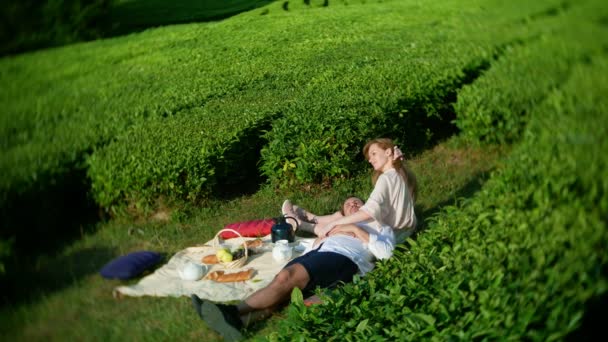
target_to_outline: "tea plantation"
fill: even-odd
[[[32,198],[55,202],[63,191],[73,191],[110,216],[144,215],[162,206],[184,203],[199,206],[261,176],[275,190],[348,180],[366,169],[360,151],[366,140],[380,135],[395,138],[410,157],[455,134],[471,145],[511,145],[512,151],[477,194],[426,219],[421,232],[369,275],[326,295],[326,305],[304,307],[296,291],[286,318],[266,340],[560,340],[577,337],[589,325],[590,305],[605,300],[608,287],[608,174],[606,153],[608,128],[608,5],[601,1],[448,0],[444,1],[378,0],[312,2],[275,2],[222,21],[166,26],[116,38],[77,44],[0,59],[0,202],[1,212],[0,259],[19,243],[26,227],[22,220]]]
[[[2,103],[6,113],[1,119],[3,157],[0,161],[4,176],[0,183],[2,204],[61,181],[61,175],[73,170],[85,170],[96,202],[108,210],[126,204],[151,205],[158,197],[195,201],[208,195],[216,185],[228,181],[245,156],[256,155],[262,146],[259,166],[265,176],[277,184],[299,184],[344,176],[356,169],[361,144],[371,136],[391,135],[414,151],[454,131],[449,124],[455,117],[452,107],[458,89],[475,79],[505,47],[534,39],[560,24],[544,14],[522,26],[522,21],[554,4],[482,7],[483,2],[472,1],[465,8],[461,2],[419,4],[397,1],[325,8],[303,6],[286,12],[270,6],[271,14],[250,13],[219,23],[189,25],[148,31],[138,35],[4,59],[1,64]],[[268,133],[263,136],[246,132],[261,128]],[[169,139],[168,149],[158,144]]]

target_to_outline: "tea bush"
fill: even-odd
[[[148,202],[160,196],[171,199],[180,199],[194,202],[207,197],[215,185],[220,186],[220,193],[224,185],[237,184],[248,173],[255,172],[258,155],[251,155],[255,146],[260,144],[257,132],[267,126],[275,113],[273,109],[273,98],[259,91],[256,97],[250,96],[232,99],[227,105],[220,106],[216,103],[208,103],[205,107],[192,109],[167,118],[157,118],[129,128],[112,143],[92,155],[88,161],[90,168],[89,173],[97,202],[108,208],[120,200],[126,199],[144,209]],[[218,116],[223,120],[216,120]]]
[[[536,34],[540,27],[538,23],[523,26],[513,24],[520,12],[503,8],[500,24],[490,28],[484,25],[496,19],[498,8],[487,11],[473,11],[459,12],[449,4],[442,3],[436,7],[432,4],[423,8],[416,7],[412,12],[400,12],[382,13],[383,27],[369,33],[364,41],[346,40],[338,47],[324,51],[314,59],[324,63],[318,65],[319,73],[309,83],[302,96],[273,123],[273,129],[264,136],[269,142],[263,149],[261,170],[272,183],[287,186],[312,182],[322,182],[347,176],[361,165],[361,148],[371,137],[388,136],[395,138],[410,155],[455,132],[450,122],[455,118],[452,106],[459,88],[475,79],[487,65],[496,48],[513,40],[526,39]],[[428,18],[439,11],[452,11],[449,20],[428,22]],[[358,20],[365,26],[374,26],[372,21],[365,23],[362,18]],[[485,31],[478,30],[478,25],[486,27]]]
[[[259,167],[272,182],[285,185],[345,177],[359,165],[362,142],[377,135],[393,135],[410,152],[427,145],[450,128],[456,90],[476,77],[498,46],[535,35],[544,23],[536,19],[522,25],[520,20],[559,2],[551,0],[518,6],[490,0],[471,0],[465,10],[461,1],[430,3],[424,6],[408,1],[374,2],[325,7],[292,6],[289,12],[282,11],[278,3],[269,4],[266,16],[254,11],[218,23],[194,24],[161,28],[134,35],[0,59],[0,103],[3,110],[0,120],[0,168],[4,176],[0,181],[0,203],[15,202],[18,198],[61,183],[66,175],[87,173],[93,197],[105,208],[132,202],[144,206],[164,196],[175,199],[198,200],[231,179],[244,157],[256,156],[265,142]],[[243,122],[238,121],[237,114],[247,113]]]
[[[565,81],[550,92],[542,102],[530,109],[530,121],[523,133],[521,143],[517,145],[503,168],[496,172],[476,196],[457,205],[446,207],[428,221],[428,229],[397,251],[391,260],[380,262],[372,273],[330,294],[325,304],[307,308],[299,303],[292,305],[278,332],[269,336],[268,340],[304,339],[327,340],[503,340],[563,340],[582,326],[588,301],[608,293],[608,233],[605,213],[608,209],[607,159],[604,152],[608,147],[605,137],[608,132],[608,102],[605,97],[608,87],[608,56],[601,50],[586,59],[573,64]],[[603,45],[606,39],[599,39],[597,44]]]
[[[393,134],[408,148],[421,148],[429,144],[431,132],[441,137],[441,129],[448,130],[453,116],[450,103],[455,97],[455,90],[467,79],[472,60],[482,59],[492,50],[494,33],[466,43],[471,38],[469,28],[454,34],[454,39],[448,39],[449,29],[437,24],[433,33],[427,30],[428,19],[416,19],[415,15],[398,12],[393,17],[381,11],[384,5],[376,4],[331,11],[301,9],[297,16],[282,14],[267,20],[249,18],[252,26],[264,21],[267,26],[254,33],[246,33],[232,42],[242,44],[228,62],[207,54],[217,71],[212,72],[220,79],[221,70],[229,70],[228,77],[221,77],[228,88],[213,95],[199,105],[176,110],[160,121],[143,120],[121,133],[107,147],[99,148],[90,160],[89,171],[96,200],[106,208],[131,202],[145,207],[160,197],[193,201],[201,199],[233,178],[230,173],[218,170],[255,169],[254,162],[242,168],[243,156],[256,154],[265,142],[259,167],[274,184],[288,185],[327,181],[347,176],[357,169],[362,143],[371,136]],[[205,51],[219,53],[226,47],[211,37]],[[418,37],[403,50],[405,32]],[[417,9],[420,18],[432,16],[432,9]],[[291,32],[279,35],[268,35],[285,27],[288,22]],[[237,28],[238,20],[225,24],[225,33]],[[528,35],[528,30],[512,30],[511,35]],[[254,119],[237,123],[244,112]],[[204,142],[199,134],[181,134],[204,129]],[[227,146],[249,147],[237,153]],[[486,13],[476,13],[476,19],[484,22]],[[435,57],[438,49],[452,55]],[[256,136],[253,127],[265,127]],[[244,131],[252,132],[246,140],[242,138]],[[381,15],[386,21],[376,20]],[[314,32],[308,28],[316,25]]]
[[[464,87],[459,93],[455,108],[457,117],[456,123],[463,135],[473,140],[488,143],[511,143],[517,141],[527,122],[530,110],[544,100],[552,90],[556,88],[567,78],[572,65],[584,60],[601,48],[595,41],[597,36],[602,34],[602,29],[596,23],[587,19],[588,13],[579,5],[551,20],[545,20],[546,26],[527,42],[514,42],[514,44],[501,47],[502,51],[488,71],[474,83]]]

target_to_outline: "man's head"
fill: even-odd
[[[342,205],[341,212],[344,216],[348,216],[358,211],[364,204],[363,200],[355,196],[349,196]]]

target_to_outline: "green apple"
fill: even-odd
[[[224,248],[217,251],[216,255],[219,261],[224,263],[231,262],[233,259],[233,257],[229,250],[225,248]]]

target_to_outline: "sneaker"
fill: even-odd
[[[294,207],[290,201],[289,200],[285,200],[282,205],[281,211],[284,217],[288,216],[291,217],[287,219],[287,223],[291,223],[295,230],[300,224],[300,220],[297,215],[294,211]],[[290,222],[293,221],[293,223]]]
[[[281,209],[283,216],[294,216],[295,218],[295,214],[293,211],[293,206],[291,202],[288,199],[283,202]]]
[[[216,304],[206,300],[201,300],[197,295],[193,294],[191,297],[194,308],[201,319],[206,322],[209,327],[218,333],[227,341],[238,341],[243,339],[243,336],[240,331],[243,326],[237,307],[233,305]]]
[[[304,300],[304,305],[308,307],[309,306],[323,303],[321,299],[321,298],[316,295],[313,295],[305,299]]]

